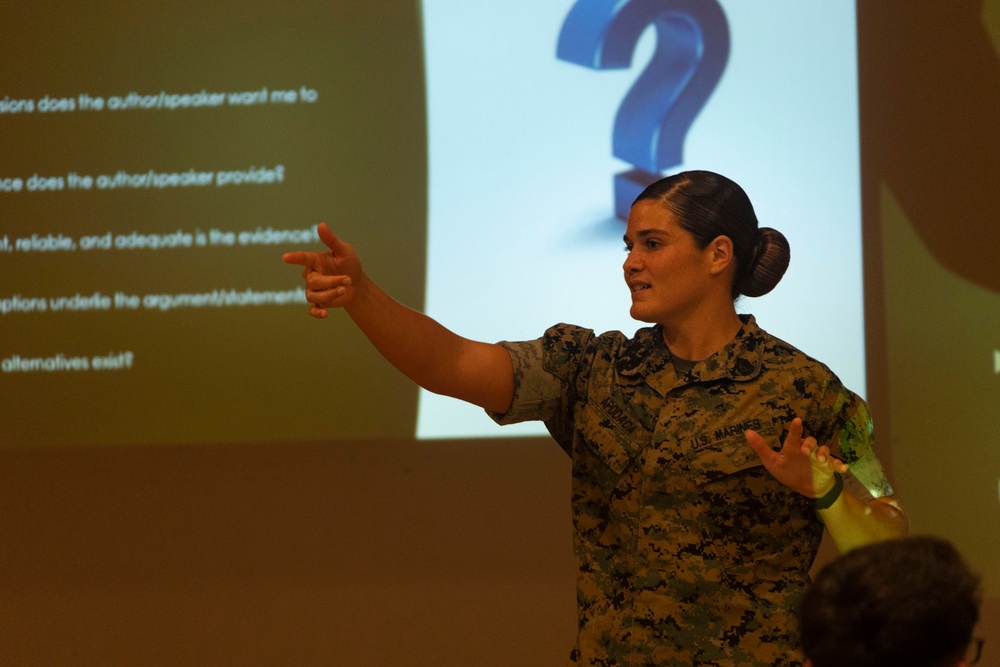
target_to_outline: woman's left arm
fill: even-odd
[[[839,496],[826,503],[817,502],[819,514],[839,551],[843,553],[859,546],[881,540],[902,537],[908,533],[908,521],[902,506],[892,495],[892,489],[874,452],[870,451],[847,466],[855,482],[846,484]]]
[[[803,437],[802,419],[796,418],[791,423],[788,434],[779,451],[772,450],[763,437],[754,431],[746,431],[747,441],[760,458],[763,465],[777,480],[799,493],[814,500],[819,514],[838,549],[843,552],[871,542],[905,536],[908,531],[908,521],[900,503],[891,497],[891,490],[880,464],[871,449],[849,465],[831,455],[828,447],[819,445],[813,437]],[[845,484],[843,476],[849,472],[864,488],[852,483]],[[871,499],[862,499],[870,493]]]

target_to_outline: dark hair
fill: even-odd
[[[780,232],[771,228],[758,228],[758,221],[750,199],[739,185],[724,176],[708,171],[685,171],[659,180],[645,188],[635,201],[658,200],[677,217],[679,225],[693,236],[697,245],[702,249],[719,236],[726,236],[733,242],[736,265],[731,294],[734,299],[742,295],[752,297],[761,296],[769,292],[777,285],[789,265],[790,253],[788,242]]]
[[[969,569],[954,546],[943,539],[924,536],[883,541],[850,551],[822,569],[803,599],[800,617],[800,628],[803,651],[816,667],[884,667],[888,665],[905,665],[909,667],[939,667],[952,664],[963,657],[979,615],[981,594],[979,577]]]

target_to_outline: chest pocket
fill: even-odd
[[[746,441],[743,425],[760,433],[768,442],[773,444],[779,436],[771,418],[759,418],[743,424],[738,428],[726,429],[733,432],[714,442],[708,439],[709,443],[693,450],[686,457],[688,467],[696,484],[703,485],[720,480],[739,472],[762,466],[759,458]]]
[[[650,444],[651,434],[645,430],[632,413],[609,394],[592,396],[585,405],[580,425],[580,434],[587,446],[595,456],[606,464],[615,474],[620,475],[635,457]]]
[[[759,458],[747,443],[743,436],[732,437],[690,454],[687,458],[688,467],[693,475],[697,484],[701,485],[715,481],[741,471],[761,465]]]

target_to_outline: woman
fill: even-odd
[[[322,224],[318,230],[330,253],[287,253],[284,261],[302,266],[313,316],[325,317],[329,308],[343,307],[376,347],[393,364],[425,389],[481,405],[500,423],[539,419],[573,460],[574,546],[578,570],[578,637],[570,665],[774,665],[799,663],[795,613],[825,526],[841,550],[906,533],[906,522],[874,453],[870,415],[862,399],[845,389],[828,368],[760,329],[752,316],[737,316],[734,298],[766,294],[780,281],[789,259],[787,242],[778,231],[759,227],[751,203],[739,185],[715,173],[699,171],[679,173],[650,185],[633,204],[627,224],[624,276],[632,297],[631,317],[651,324],[630,338],[559,323],[535,341],[489,344],[468,340],[392,300],[367,277],[355,252]]]

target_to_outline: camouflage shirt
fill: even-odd
[[[638,330],[632,340],[617,331],[597,336],[590,330],[562,323],[549,329],[540,340],[504,343],[514,363],[515,397],[509,412],[491,415],[499,424],[540,419],[572,460],[572,506],[577,577],[578,637],[569,664],[606,667],[799,664],[796,610],[824,530],[810,500],[774,480],[745,441],[744,430],[754,429],[778,449],[794,416],[802,417],[807,432],[849,463],[874,457],[871,420],[865,402],[845,388],[827,367],[759,328],[751,316],[743,316],[744,326],[730,344],[678,377],[659,325]]]

